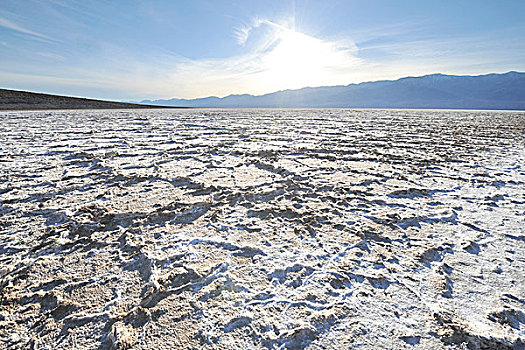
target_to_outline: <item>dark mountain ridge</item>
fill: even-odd
[[[159,105],[152,105],[136,104],[120,102],[107,101],[92,99],[80,98],[21,91],[16,90],[0,89],[0,110],[36,110],[59,109],[136,109],[159,108]]]

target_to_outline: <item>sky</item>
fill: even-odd
[[[0,0],[0,87],[5,88],[103,99],[129,101],[164,98],[191,98],[249,93],[257,95],[285,89],[294,89],[309,86],[329,86],[439,73],[465,75],[476,75],[494,72],[525,71],[525,1],[521,0],[417,0],[370,0],[364,1],[342,0],[233,0],[229,1],[201,0],[176,1],[100,0],[83,1],[53,0]]]

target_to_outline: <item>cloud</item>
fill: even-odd
[[[50,37],[45,35],[28,29],[14,23],[4,18],[0,17],[0,27],[2,27],[15,31],[25,34],[33,36],[38,38],[43,39],[54,41],[56,41],[54,39]]]
[[[47,52],[37,52],[36,54],[42,57],[55,61],[64,61],[65,59],[65,57],[61,55],[55,53]]]
[[[258,17],[256,17],[251,20],[249,24],[244,23],[234,29],[234,35],[239,45],[244,46],[248,40],[253,31],[259,28],[263,24],[267,24],[273,27],[279,27],[272,22]]]
[[[249,33],[251,29],[251,27],[247,26],[241,26],[234,29],[234,35],[239,45],[244,45],[246,42],[249,36]]]

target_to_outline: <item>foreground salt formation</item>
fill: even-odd
[[[0,114],[0,296],[0,347],[17,349],[202,348],[216,349],[301,348],[319,349],[376,348],[439,349],[523,348],[525,340],[525,113],[496,112],[378,111],[328,110],[194,111],[108,111],[6,112]]]

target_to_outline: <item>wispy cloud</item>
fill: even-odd
[[[29,29],[23,27],[5,18],[1,17],[0,18],[0,27],[2,27],[25,34],[42,39],[51,40],[51,41],[55,41],[56,40],[48,36]]]
[[[248,39],[251,28],[250,26],[243,25],[243,26],[236,27],[234,31],[234,35],[239,45],[244,45]]]
[[[41,58],[42,57],[55,61],[59,60],[61,61],[65,60],[65,57],[61,55],[55,53],[47,52],[37,52],[37,56],[38,54]]]

